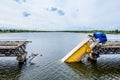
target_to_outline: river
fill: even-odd
[[[38,54],[31,62],[24,65],[23,66],[21,69],[18,67],[18,63],[15,57],[0,57],[0,80],[119,80],[120,78],[120,56],[119,54],[101,55],[100,56],[98,59],[96,64],[94,64],[88,61],[87,60],[86,58],[81,61],[83,62],[75,63],[64,63],[59,60],[62,58],[72,49],[84,38],[89,34],[82,33],[78,33],[60,32],[41,32],[37,33],[33,32],[35,33],[6,33],[0,34],[0,40],[25,40],[32,41],[32,43],[29,43],[27,46],[28,57],[31,53],[36,53]],[[108,40],[120,40],[120,35],[112,34],[107,34]]]

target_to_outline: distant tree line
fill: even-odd
[[[10,29],[4,29],[6,30],[0,29],[0,33],[14,33],[27,32],[69,32],[82,33],[92,33],[99,32],[103,32],[107,34],[120,34],[120,30],[116,29],[117,30],[108,30],[110,31],[104,30],[88,30],[90,31],[84,30],[76,30],[78,31],[74,30],[70,30],[56,31],[48,31],[34,30],[24,30]]]
[[[66,31],[68,30],[64,31],[62,32],[71,32],[84,33],[92,33],[99,32],[103,32],[107,34],[120,34],[120,30],[116,29],[117,30],[89,30],[85,31],[87,30],[77,31]]]
[[[25,30],[19,29],[21,30],[13,29],[4,29],[6,30],[0,29],[0,33],[10,33],[8,32],[12,33],[23,32],[40,32],[36,30]]]

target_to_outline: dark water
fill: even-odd
[[[96,64],[94,64],[88,61],[87,60],[86,58],[82,60],[82,63],[64,63],[60,62],[60,59],[64,57],[67,53],[77,45],[87,34],[75,33],[65,33],[57,32],[59,33],[53,32],[55,33],[46,32],[48,33],[14,33],[0,34],[0,39],[3,40],[7,39],[10,40],[29,40],[33,42],[27,45],[28,57],[30,54],[31,53],[36,53],[40,54],[31,61],[34,64],[31,64],[29,63],[23,66],[21,70],[18,66],[18,64],[16,58],[12,57],[0,57],[0,80],[120,80],[120,55],[100,55],[100,59],[99,57]],[[120,35],[107,35],[108,37],[108,39],[120,39]],[[42,53],[42,57],[41,55]]]

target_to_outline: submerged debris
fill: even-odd
[[[31,61],[39,54],[30,53],[32,54],[27,58],[27,63],[33,64]]]

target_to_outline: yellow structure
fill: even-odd
[[[88,36],[80,43],[72,50],[63,58],[62,59],[61,61],[64,62],[78,62],[82,59],[85,54],[90,53],[95,45],[98,44],[99,41],[94,38],[94,37],[90,35]]]

